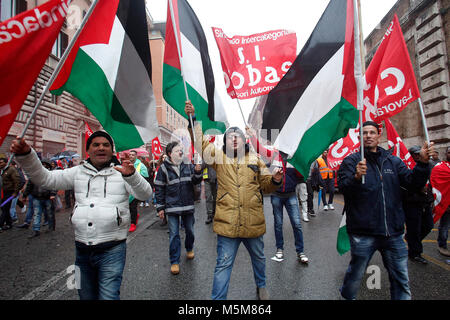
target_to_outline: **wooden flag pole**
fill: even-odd
[[[176,23],[173,6],[172,0],[168,0],[172,23],[172,25],[176,43],[178,55],[180,63],[180,69],[185,91],[186,101],[190,101],[188,94],[187,87],[184,75],[183,68],[182,58],[178,36],[178,29]],[[189,119],[193,134],[194,146],[196,142],[196,141],[192,116],[192,114],[189,114]]]
[[[20,140],[24,137],[27,130],[32,121],[36,114],[38,109],[42,103],[46,93],[47,93],[54,82],[66,60],[70,52],[87,22],[92,13],[96,6],[99,0],[94,0],[76,32],[73,37],[60,60],[43,90],[32,112],[29,117],[25,126],[19,138]],[[13,153],[10,158],[6,167],[7,168],[16,154]],[[37,91],[37,82],[35,85]],[[71,0],[67,3],[70,5]]]

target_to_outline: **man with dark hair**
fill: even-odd
[[[193,247],[195,238],[194,233],[194,185],[201,183],[202,179],[201,169],[201,165],[194,165],[183,160],[183,153],[182,146],[177,142],[171,142],[166,146],[166,152],[168,157],[161,165],[155,178],[156,209],[161,219],[167,216],[167,220],[169,227],[169,252],[171,267],[171,273],[175,275],[179,274],[180,270],[181,241],[179,233],[180,217],[184,225],[186,236],[185,241],[186,257],[190,260],[194,258],[194,252]]]
[[[133,232],[136,230],[139,216],[137,207],[138,207],[139,200],[137,199],[132,195],[130,195],[129,199],[130,205],[130,209],[131,223],[130,227],[129,232]],[[149,176],[147,168],[138,158],[137,160],[137,153],[135,150],[131,150],[129,153],[131,163],[133,163],[134,167],[138,173],[140,173],[144,178],[148,178]]]
[[[249,146],[246,142],[244,133],[238,127],[232,127],[227,130],[224,136],[224,145],[223,150],[218,149],[205,138],[204,140],[200,125],[194,127],[196,140],[196,150],[203,150],[203,160],[216,170],[218,186],[215,218],[213,224],[213,229],[217,234],[217,261],[214,276],[212,295],[212,299],[222,300],[227,298],[228,287],[235,258],[241,242],[246,246],[251,258],[258,299],[265,300],[269,298],[266,285],[264,246],[263,236],[266,231],[265,219],[263,209],[263,193],[271,193],[281,186],[283,174],[283,169],[277,168],[271,174],[264,162],[254,153],[249,152]],[[185,105],[185,114],[194,116],[195,110],[193,105],[188,101]]]
[[[338,172],[338,185],[344,196],[345,204],[347,230],[351,245],[351,260],[340,291],[342,296],[346,299],[355,299],[365,270],[375,251],[380,251],[385,266],[388,271],[391,285],[391,299],[398,299],[407,300],[411,299],[407,264],[408,254],[406,246],[403,240],[405,217],[402,205],[401,187],[410,190],[419,190],[424,187],[430,174],[428,160],[433,151],[433,142],[429,146],[425,143],[420,152],[420,157],[414,169],[410,171],[400,158],[392,155],[387,151],[379,146],[381,136],[378,124],[372,121],[363,123],[364,160],[359,153],[350,155],[344,159]],[[362,176],[366,177],[363,184]]]
[[[421,189],[412,191],[404,190],[403,206],[405,213],[406,234],[405,236],[408,246],[408,252],[409,258],[413,261],[424,264],[428,263],[426,259],[422,257],[423,250],[422,241],[429,234],[433,227],[432,205],[433,201],[432,191],[425,186]],[[420,162],[420,155],[421,147],[416,145],[408,149],[408,150],[415,162]]]
[[[20,179],[19,174],[15,167],[11,165],[7,166],[8,159],[4,158],[0,158],[0,168],[2,180],[2,187],[3,195],[0,204],[2,204],[1,210],[0,222],[0,226],[1,230],[7,230],[11,229],[12,225],[12,219],[10,213],[12,199],[17,197],[19,193],[20,189]]]
[[[113,154],[114,146],[112,138],[104,131],[96,131],[88,138],[86,146],[89,157],[85,164],[63,170],[50,171],[45,169],[40,162],[35,151],[22,139],[14,140],[10,149],[16,156],[17,161],[33,183],[51,190],[60,190],[73,189],[75,194],[75,208],[70,219],[75,231],[76,267],[80,272],[75,273],[78,286],[78,292],[81,300],[111,300],[120,299],[120,289],[126,258],[126,242],[130,219],[128,198],[130,193],[140,200],[148,199],[151,195],[151,186],[135,169],[133,165],[126,156],[121,165]]]

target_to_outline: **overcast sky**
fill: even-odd
[[[227,114],[230,125],[244,128],[244,124],[236,101],[228,97],[224,83],[218,50],[211,30],[212,26],[221,28],[228,37],[236,35],[249,35],[279,29],[283,29],[295,31],[297,35],[297,53],[299,53],[318,21],[321,15],[329,2],[328,0],[187,0],[198,17],[207,37],[210,57],[215,75],[217,87],[221,95],[223,102],[227,109]],[[364,38],[374,29],[378,27],[380,21],[398,0],[361,0],[361,12]],[[146,0],[149,11],[155,21],[165,21],[167,12],[167,0]],[[254,99],[241,100],[241,104],[246,119],[254,103]]]

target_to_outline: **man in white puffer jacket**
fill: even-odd
[[[80,276],[77,280],[79,296],[81,300],[120,299],[120,289],[126,254],[126,240],[130,223],[129,200],[129,194],[140,200],[145,200],[151,197],[152,189],[149,183],[137,172],[129,159],[125,159],[121,165],[113,154],[114,145],[112,139],[106,132],[97,131],[90,136],[87,142],[86,149],[90,158],[82,165],[64,170],[47,171],[41,164],[35,151],[22,139],[13,141],[10,151],[16,153],[16,159],[32,182],[52,190],[74,189],[76,203],[71,218],[75,233],[76,257],[75,265]]]

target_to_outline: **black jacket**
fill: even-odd
[[[338,172],[338,187],[344,195],[347,227],[347,232],[356,234],[390,236],[399,235],[404,232],[405,215],[402,204],[402,187],[410,191],[420,190],[426,183],[430,175],[430,167],[426,164],[418,163],[413,170],[409,170],[400,158],[392,155],[384,149],[378,147],[376,154],[365,151],[365,157],[367,161],[367,173],[364,184],[354,178],[357,163],[362,159],[359,153],[352,154],[344,159]]]
[[[37,185],[33,183],[29,180],[25,189],[23,196],[26,197],[31,194],[32,195],[34,199],[43,200],[49,200],[51,196],[55,196],[57,192],[43,188],[39,185]]]
[[[155,183],[156,209],[158,211],[164,210],[166,214],[172,215],[177,214],[187,214],[194,213],[194,184],[199,184],[202,180],[202,172],[196,173],[194,171],[194,165],[189,163],[181,163],[179,167],[179,175],[175,170],[172,163],[168,160],[165,160],[161,165],[156,175]]]

